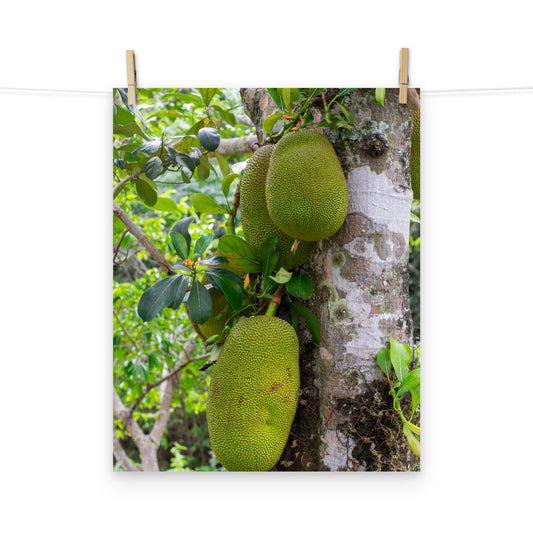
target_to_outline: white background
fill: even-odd
[[[422,97],[423,260],[423,472],[419,474],[221,474],[135,475],[111,473],[111,205],[111,97],[27,94],[0,90],[1,208],[0,310],[2,331],[0,475],[3,488],[0,518],[9,531],[213,530],[248,531],[525,531],[530,522],[532,462],[531,371],[531,233],[533,92]],[[140,87],[275,86],[389,87],[397,85],[399,48],[410,47],[410,86],[432,89],[533,85],[531,30],[525,2],[366,2],[362,7],[350,2],[133,2],[11,2],[3,8],[0,41],[0,86],[100,90],[126,85],[125,49],[135,49]]]

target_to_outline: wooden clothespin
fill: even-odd
[[[408,73],[409,53],[409,48],[402,48],[400,52],[400,59],[399,82],[399,104],[407,104]]]
[[[127,77],[128,91],[128,102],[131,106],[136,104],[136,79],[135,58],[135,54],[133,50],[127,50],[126,53]]]

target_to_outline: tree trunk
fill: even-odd
[[[313,280],[315,292],[307,304],[322,323],[321,346],[314,346],[303,326],[299,331],[301,379],[300,401],[287,446],[276,468],[280,470],[325,470],[400,471],[408,469],[410,456],[400,420],[392,408],[392,401],[375,358],[379,350],[388,346],[390,338],[412,345],[412,324],[409,304],[408,275],[410,207],[412,198],[409,163],[413,112],[407,106],[398,104],[398,90],[387,89],[384,108],[376,102],[373,89],[359,89],[339,99],[355,116],[354,129],[323,130],[333,144],[345,174],[349,192],[348,214],[345,223],[337,233],[319,244],[317,254],[306,263],[305,268]],[[256,126],[259,143],[263,144],[266,138],[261,122],[274,111],[275,106],[265,89],[240,89],[246,111]],[[338,92],[330,88],[325,95],[328,101]],[[317,114],[325,114],[319,107]]]

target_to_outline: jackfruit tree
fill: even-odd
[[[123,245],[135,237],[161,274],[144,283],[136,302],[137,329],[185,311],[190,326],[180,342],[178,362],[149,353],[147,371],[137,345],[120,316],[125,291],[116,288],[117,326],[134,345],[125,361],[148,381],[140,394],[113,392],[117,429],[114,441],[115,460],[124,469],[158,470],[158,455],[182,368],[193,368],[207,395],[198,405],[206,413],[213,459],[228,470],[405,470],[411,467],[411,452],[417,456],[419,427],[413,421],[419,401],[419,370],[408,372],[412,361],[413,329],[410,315],[408,262],[411,201],[409,162],[413,110],[398,105],[396,91],[357,89],[240,89],[246,127],[239,131],[235,115],[224,108],[228,95],[220,89],[174,90],[173,116],[184,117],[171,124],[166,100],[147,91],[147,110],[164,123],[145,122],[139,108],[127,104],[124,91],[117,90],[114,109],[116,141],[114,209],[117,236],[114,261]],[[160,390],[160,412],[147,436],[138,423],[139,408],[156,391]],[[146,233],[146,219],[134,217],[138,206],[160,213],[159,231]],[[142,459],[139,467],[126,455],[118,435],[130,434]],[[406,419],[400,403],[406,391],[412,395],[412,418]],[[181,445],[175,443],[173,465],[182,464]],[[161,340],[175,336],[166,324],[157,335]],[[164,230],[167,236],[164,249],[152,241]],[[238,132],[241,139],[226,138],[228,132]],[[182,395],[181,409],[185,418],[187,403]],[[178,190],[164,189],[177,183]]]

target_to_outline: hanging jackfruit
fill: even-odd
[[[287,322],[275,317],[256,316],[240,320],[232,329],[213,368],[207,402],[207,419],[210,439],[215,455],[227,471],[266,471],[271,469],[279,459],[285,446],[296,410],[299,391],[299,355],[298,340],[293,328]]]
[[[304,242],[300,243],[295,253],[291,253],[291,247],[294,243],[294,239],[282,232],[271,220],[268,212],[265,194],[265,183],[271,155],[274,149],[274,145],[265,145],[257,150],[250,159],[243,173],[240,188],[240,200],[241,218],[245,240],[257,249],[267,239],[273,236],[277,236],[277,249],[279,256],[275,269],[284,268],[289,271],[304,263],[316,247],[316,242]]]
[[[331,236],[341,227],[347,215],[348,193],[346,181],[340,164],[332,145],[324,135],[308,130],[298,130],[285,135],[274,148],[271,158],[266,183],[266,197],[268,211],[271,219],[280,230],[291,237],[305,241],[317,241]]]

